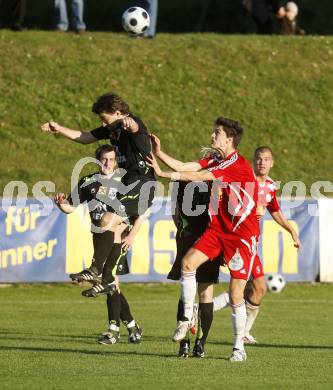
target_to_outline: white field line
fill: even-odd
[[[14,305],[23,304],[76,304],[86,304],[93,301],[89,300],[38,300],[22,301],[18,300],[0,300],[0,305],[5,304],[16,304]],[[333,304],[333,300],[309,299],[310,300],[302,299],[285,299],[273,300],[265,299],[264,304],[278,303],[279,304],[297,303],[304,304]],[[139,304],[143,305],[158,304],[174,304],[178,301],[176,297],[175,300],[129,300],[129,304]],[[101,300],[93,302],[97,303],[96,302],[105,304],[104,300]]]

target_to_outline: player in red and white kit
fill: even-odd
[[[173,337],[174,341],[182,340],[188,331],[193,312],[193,306],[196,293],[196,269],[209,259],[214,259],[222,252],[231,274],[231,278],[229,287],[230,297],[230,304],[233,310],[232,319],[234,334],[234,346],[230,361],[242,361],[246,359],[243,340],[246,320],[246,311],[244,297],[244,290],[256,253],[256,239],[259,233],[259,226],[256,211],[258,195],[258,184],[256,180],[250,163],[235,150],[238,145],[244,131],[237,122],[220,116],[216,121],[212,136],[212,147],[218,151],[222,161],[216,161],[216,165],[209,167],[198,172],[162,172],[154,157],[149,161],[158,176],[173,180],[188,181],[201,181],[212,182],[212,194],[209,206],[211,221],[201,238],[189,250],[182,261],[181,293],[186,321],[179,321]]]
[[[255,149],[253,164],[255,175],[259,185],[257,213],[258,219],[264,215],[267,208],[273,218],[278,224],[289,232],[294,242],[295,248],[300,248],[300,241],[297,234],[283,214],[276,198],[276,183],[268,176],[270,171],[274,164],[272,149],[266,146],[262,146]],[[257,253],[255,257],[251,274],[251,279],[248,283],[245,291],[245,295],[247,315],[247,319],[245,329],[244,342],[250,344],[256,343],[255,339],[250,333],[259,312],[260,305],[267,291],[262,264]],[[214,298],[214,311],[221,310],[229,305],[229,292],[225,292]]]

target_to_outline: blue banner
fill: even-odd
[[[93,252],[88,211],[83,207],[79,207],[72,215],[66,215],[60,212],[57,207],[51,205],[42,213],[34,200],[29,200],[25,206],[10,206],[7,211],[0,211],[0,283],[23,282],[56,282],[69,281],[68,273],[77,272],[90,265]],[[317,201],[308,200],[294,208],[294,203],[282,202],[282,209],[299,235],[302,242],[302,248],[299,252],[294,248],[290,235],[275,222],[267,212],[261,223],[261,237],[259,247],[259,252],[266,273],[280,273],[289,281],[314,281],[319,273],[319,218],[311,215],[317,207]],[[157,199],[151,211],[151,215],[143,224],[128,255],[131,274],[123,277],[122,281],[135,282],[167,282],[166,276],[176,256],[176,246],[175,241],[176,229],[173,223],[169,199]],[[220,280],[229,281],[228,270],[222,266]]]

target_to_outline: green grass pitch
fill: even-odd
[[[122,289],[131,304],[133,313],[144,330],[143,342],[139,345],[127,345],[126,329],[122,328],[122,336],[120,344],[109,346],[98,345],[96,341],[98,334],[106,330],[107,323],[105,297],[89,299],[80,296],[80,287],[69,284],[8,286],[0,289],[0,385],[1,389],[149,389],[191,389],[195,388],[220,389],[315,389],[331,389],[333,385],[333,334],[332,330],[333,310],[333,285],[294,284],[290,283],[282,294],[269,294],[263,305],[253,332],[259,341],[258,345],[247,347],[248,359],[246,363],[230,363],[227,358],[231,351],[232,335],[229,309],[216,313],[204,359],[180,359],[176,357],[177,344],[171,342],[171,334],[175,324],[175,313],[179,286],[162,284],[148,285],[125,284]],[[218,285],[216,294],[225,289],[226,285]]]

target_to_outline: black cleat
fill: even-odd
[[[203,344],[201,339],[196,339],[192,354],[194,356],[192,357],[196,357],[203,358],[205,355],[204,344]]]
[[[189,339],[185,339],[180,341],[180,345],[178,355],[178,357],[187,358],[189,357],[190,349],[190,341]]]
[[[128,336],[128,343],[134,344],[138,344],[141,343],[142,336],[143,332],[143,331],[136,323],[136,325],[130,328],[128,328],[129,335]]]
[[[106,345],[110,345],[118,343],[120,338],[120,333],[116,331],[111,330],[105,333],[104,333],[99,337],[98,342],[100,344]]]
[[[95,284],[101,283],[101,277],[96,274],[96,273],[89,269],[84,269],[84,270],[78,273],[70,274],[69,277],[73,280],[71,281],[83,282],[85,281],[90,283]]]
[[[102,284],[95,284],[92,288],[82,291],[82,295],[86,297],[96,297],[102,294],[108,294],[113,295],[117,290],[117,288],[115,284],[109,284],[106,283]]]

